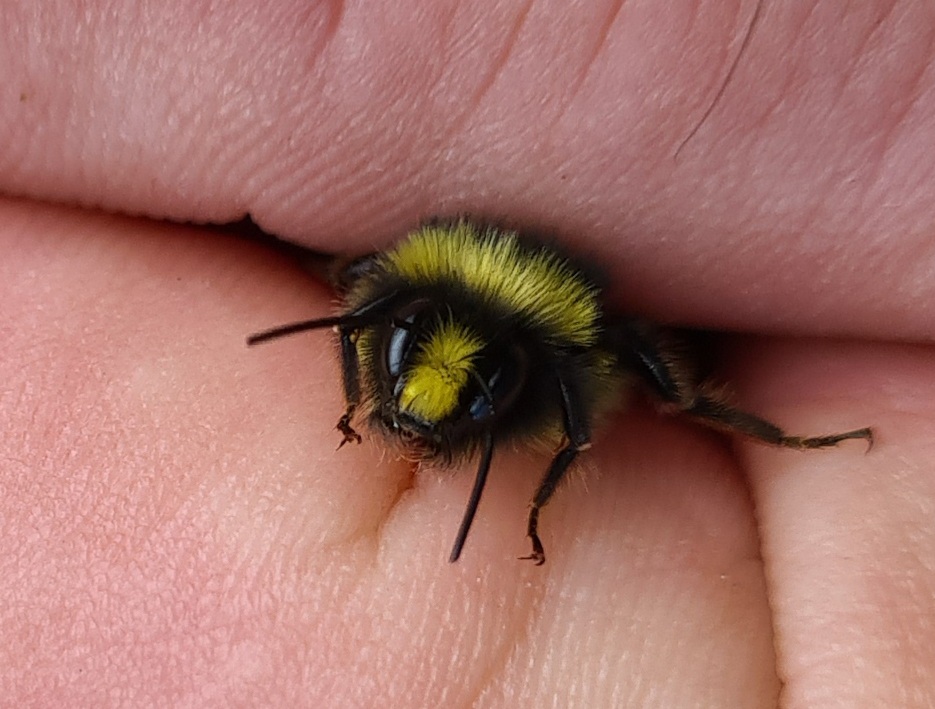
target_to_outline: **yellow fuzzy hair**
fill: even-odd
[[[477,352],[483,348],[483,341],[463,325],[449,320],[440,323],[420,346],[411,369],[399,398],[400,409],[429,422],[438,422],[456,409],[461,394],[473,370],[473,361]]]
[[[385,255],[389,271],[399,274],[414,284],[425,285],[446,281],[460,282],[468,290],[493,303],[502,305],[507,311],[520,313],[543,329],[552,341],[583,346],[593,345],[597,341],[600,309],[595,288],[560,257],[548,251],[523,249],[514,232],[480,228],[464,220],[453,224],[423,227]]]

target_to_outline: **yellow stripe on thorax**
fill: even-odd
[[[437,422],[452,413],[457,406],[464,388],[472,372],[474,359],[484,343],[469,330],[458,323],[446,321],[439,324],[420,346],[411,368],[405,376],[405,383],[398,399],[399,409],[428,422]]]
[[[507,310],[521,314],[554,335],[557,340],[583,346],[596,342],[600,311],[595,288],[560,257],[548,251],[531,251],[523,248],[513,232],[480,229],[469,222],[461,221],[451,225],[427,226],[419,229],[387,254],[390,271],[396,272],[415,284],[430,284],[445,281],[461,282],[469,290],[485,300],[502,305]]]

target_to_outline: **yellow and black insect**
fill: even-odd
[[[770,422],[730,406],[716,388],[693,377],[682,354],[665,331],[644,322],[605,312],[599,286],[584,268],[546,246],[526,241],[514,232],[461,220],[428,224],[412,232],[393,248],[352,261],[334,279],[344,301],[341,315],[291,324],[252,335],[249,345],[308,330],[333,327],[339,336],[347,408],[337,425],[344,442],[361,440],[351,424],[359,415],[418,458],[450,461],[480,454],[475,482],[449,559],[458,560],[478,506],[496,446],[515,439],[536,439],[550,443],[556,452],[531,501],[527,530],[533,550],[526,558],[542,565],[546,557],[538,534],[539,510],[548,502],[576,457],[590,446],[594,424],[617,403],[626,384],[636,380],[667,407],[715,428],[736,432],[773,445],[804,449],[828,447],[847,439],[873,440],[869,427],[818,437],[791,436]]]

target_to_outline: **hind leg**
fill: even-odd
[[[642,323],[631,322],[624,329],[623,354],[632,369],[647,383],[654,394],[677,412],[689,416],[710,427],[743,435],[768,444],[799,449],[813,449],[834,446],[847,439],[863,439],[872,445],[872,430],[867,427],[844,432],[817,436],[805,436],[789,435],[780,427],[760,417],[737,408],[727,402],[725,397],[709,384],[698,383],[692,375],[686,359],[677,344],[667,341],[665,333]]]

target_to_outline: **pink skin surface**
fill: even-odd
[[[929,706],[935,701],[935,357],[929,343],[935,333],[935,63],[935,9],[927,2],[765,3],[738,68],[707,119],[675,157],[722,86],[755,8],[753,2],[431,3],[280,2],[271,7],[235,2],[3,3],[0,28],[0,249],[0,697],[15,707],[440,706],[724,707]],[[729,439],[637,406],[610,419],[577,474],[542,514],[545,567],[522,563],[526,504],[548,456],[500,449],[471,538],[458,565],[445,562],[471,484],[472,462],[457,470],[414,469],[372,436],[335,454],[341,400],[338,366],[327,333],[315,333],[248,350],[243,337],[260,328],[330,312],[331,294],[278,257],[229,236],[158,220],[228,222],[249,213],[267,231],[327,251],[359,253],[386,245],[425,216],[465,211],[543,225],[608,271],[612,304],[674,323],[744,331],[724,342],[720,376],[732,383],[738,402],[798,433],[821,434],[872,424],[878,442],[802,454]]]

